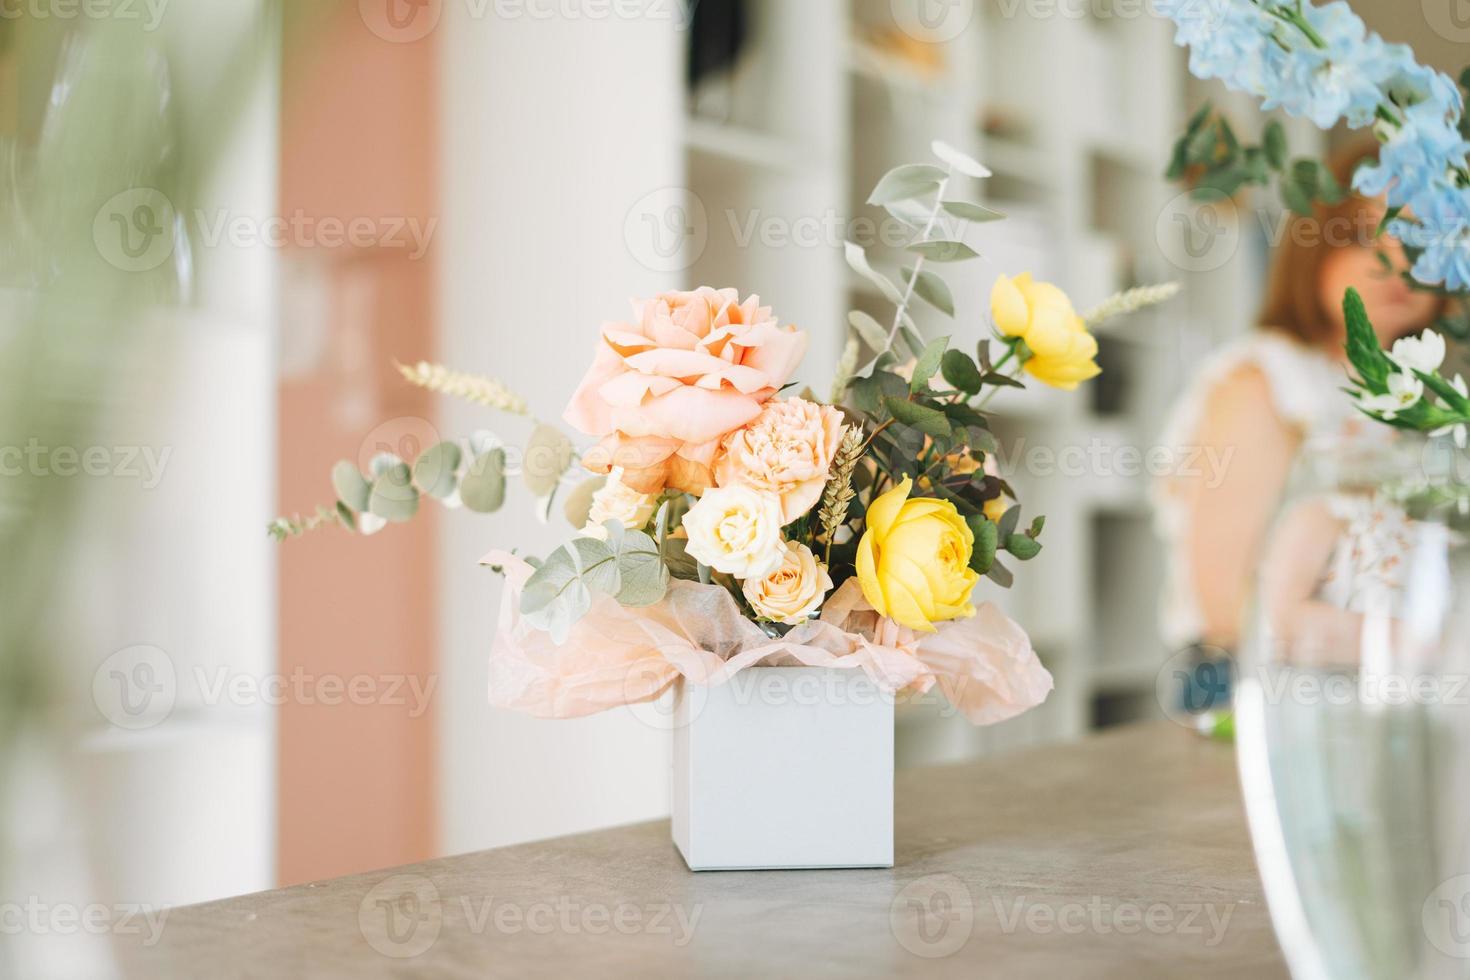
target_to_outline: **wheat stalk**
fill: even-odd
[[[1165,302],[1175,296],[1181,288],[1178,282],[1170,282],[1157,285],[1138,287],[1112,295],[1086,314],[1084,318],[1088,327],[1092,328],[1117,317],[1137,312],[1143,309]]]
[[[850,505],[856,494],[852,486],[852,476],[865,444],[864,434],[861,426],[854,425],[847,428],[834,459],[823,495],[818,516],[826,544],[825,560],[829,565],[833,540],[837,531],[845,520]]]
[[[860,345],[857,336],[850,336],[837,366],[829,399],[830,404],[836,405],[842,401],[857,369],[860,352]]]
[[[421,361],[412,367],[401,364],[396,365],[403,377],[412,384],[425,389],[524,417],[530,413],[525,399],[494,379],[452,370],[444,366]]]

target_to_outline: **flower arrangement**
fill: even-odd
[[[988,177],[984,166],[941,142],[934,144],[939,163],[902,166],[884,176],[870,199],[913,229],[912,261],[897,281],[874,268],[860,246],[847,245],[847,261],[892,303],[889,326],[857,311],[828,399],[788,392],[808,339],[753,296],[707,286],[635,302],[631,318],[602,325],[593,360],[564,413],[565,423],[596,443],[579,455],[569,437],[539,421],[519,462],[489,434],[432,447],[414,462],[381,456],[366,475],[347,462],[332,471],[339,502],[310,519],[282,518],[271,529],[281,539],[333,522],[364,533],[413,517],[423,496],[483,513],[499,509],[517,469],[548,515],[559,490],[574,483],[563,508],[576,536],[540,561],[497,550],[486,561],[509,580],[490,668],[492,701],[542,715],[566,717],[654,698],[679,676],[711,684],[757,662],[862,667],[887,690],[941,688],[975,722],[1001,721],[1042,701],[1052,684],[1019,627],[973,594],[982,579],[1007,588],[1014,577],[1006,561],[1029,562],[1042,550],[1043,517],[1024,523],[1017,493],[988,463],[996,444],[986,406],[1000,389],[1023,387],[1022,375],[1067,391],[1099,374],[1094,326],[1170,298],[1175,286],[1149,287],[1114,296],[1083,318],[1060,288],[1025,275],[998,277],[989,299],[994,332],[977,338],[974,354],[920,336],[912,311],[918,300],[953,318],[953,294],[933,265],[979,258],[963,241],[935,236],[941,214],[977,222],[1004,216],[951,194],[959,179]],[[409,382],[521,416],[527,403],[496,382],[422,364],[402,371]],[[572,478],[577,460],[591,478]]]
[[[1298,0],[1160,0],[1160,10],[1178,23],[1176,42],[1190,47],[1190,70],[1200,78],[1219,78],[1232,88],[1262,97],[1264,109],[1281,108],[1327,129],[1341,121],[1354,128],[1373,127],[1382,145],[1380,161],[1357,170],[1352,188],[1370,197],[1386,193],[1390,210],[1381,227],[1402,240],[1413,265],[1406,278],[1416,286],[1457,296],[1470,290],[1470,169],[1466,162],[1470,131],[1461,90],[1449,77],[1418,64],[1409,46],[1384,42],[1341,0],[1320,7]],[[1318,161],[1304,158],[1289,162],[1284,130],[1275,122],[1266,129],[1262,146],[1243,146],[1223,119],[1212,119],[1207,105],[1192,120],[1175,148],[1169,174],[1176,180],[1193,168],[1204,170],[1199,186],[1229,195],[1244,184],[1266,184],[1276,175],[1284,201],[1297,213],[1310,215],[1314,199],[1335,202],[1345,192]],[[1470,84],[1470,71],[1460,82]]]

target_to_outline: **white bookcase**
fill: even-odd
[[[1198,100],[1221,95],[1190,80],[1170,23],[1155,17],[1030,17],[1024,5],[948,4],[962,22],[923,22],[923,0],[758,0],[751,5],[751,39],[731,75],[722,120],[695,113],[685,120],[688,188],[705,207],[709,239],[687,271],[687,281],[757,291],[784,317],[814,334],[803,380],[825,383],[843,341],[847,309],[884,306],[843,263],[841,239],[862,239],[876,265],[894,271],[898,253],[882,246],[873,226],[887,215],[863,203],[872,185],[892,165],[926,159],[930,140],[940,137],[982,159],[995,176],[966,190],[1011,215],[1010,221],[968,228],[964,237],[985,259],[944,268],[960,307],[955,320],[921,314],[920,327],[932,337],[948,332],[967,348],[988,331],[988,292],[996,274],[1029,271],[1063,285],[1084,309],[1120,287],[1181,279],[1187,294],[1164,308],[1110,325],[1101,336],[1104,377],[1073,395],[1036,387],[997,401],[997,430],[1016,465],[1010,476],[1032,512],[1047,514],[1043,556],[1024,568],[1012,593],[981,587],[1027,626],[1058,687],[1045,706],[1008,724],[977,730],[934,705],[900,706],[900,762],[932,762],[1077,735],[1101,724],[1160,715],[1154,684],[1167,652],[1155,626],[1163,553],[1153,532],[1147,475],[1121,476],[1109,471],[1156,443],[1169,405],[1192,364],[1211,346],[1252,323],[1262,260],[1249,220],[1223,213],[1239,233],[1239,247],[1218,267],[1197,273],[1178,267],[1167,205],[1180,193],[1162,178],[1173,141]],[[818,241],[772,247],[747,230],[828,218]],[[1259,114],[1242,99],[1223,103],[1244,134],[1259,126]],[[1293,145],[1308,150],[1307,131],[1295,127]],[[1062,471],[1062,453],[1083,463]]]

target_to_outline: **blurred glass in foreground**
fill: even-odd
[[[1351,453],[1305,452],[1265,552],[1253,629],[1240,670],[1237,711],[1240,765],[1254,842],[1278,935],[1297,980],[1437,980],[1470,976],[1470,595],[1470,485],[1463,478],[1466,460],[1450,441],[1411,439]]]

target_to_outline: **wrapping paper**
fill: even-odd
[[[1053,679],[1034,653],[1025,631],[990,602],[980,605],[974,618],[941,624],[935,634],[920,634],[878,615],[864,598],[857,579],[850,579],[826,601],[821,617],[775,640],[742,615],[733,597],[725,589],[675,579],[663,601],[647,608],[626,608],[609,596],[596,595],[590,612],[574,625],[565,643],[558,647],[547,633],[528,626],[519,614],[521,591],[534,570],[521,558],[495,551],[484,562],[504,569],[507,579],[489,663],[489,691],[491,704],[546,718],[573,718],[656,699],[681,677],[699,685],[720,685],[746,667],[795,665],[862,670],[885,692],[927,692],[937,686],[951,704],[978,726],[1005,721],[1043,702],[1053,687]]]

